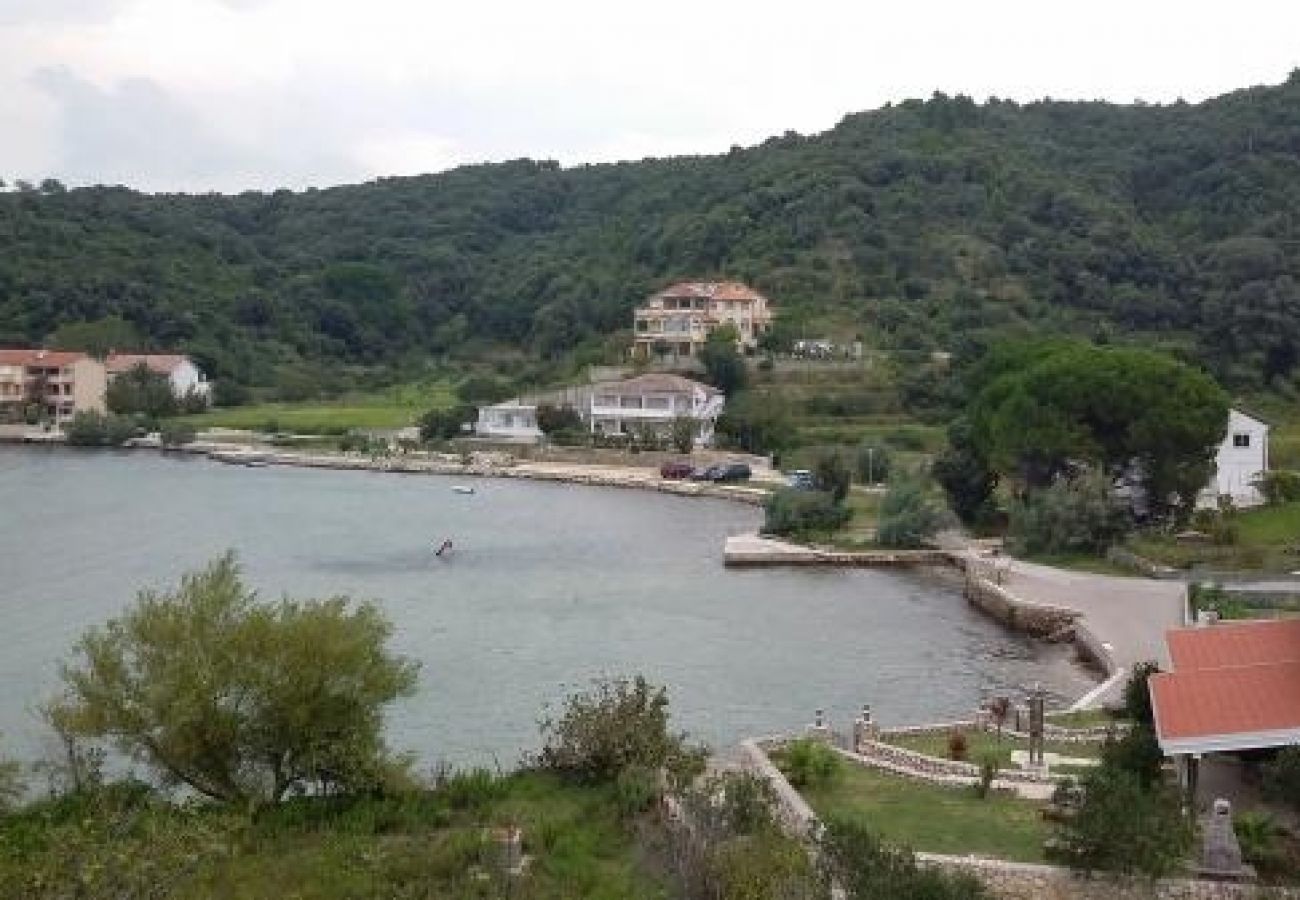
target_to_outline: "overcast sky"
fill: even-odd
[[[237,190],[333,184],[525,156],[575,163],[722,151],[792,129],[806,134],[830,128],[845,114],[940,90],[977,97],[1193,101],[1249,85],[1281,82],[1300,62],[1300,3],[1293,0],[843,0],[716,2],[712,0],[523,0],[0,0],[0,178],[55,177],[70,184],[121,183],[148,190]]]

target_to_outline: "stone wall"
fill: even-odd
[[[1078,612],[1069,608],[1034,602],[1016,596],[1000,585],[970,568],[967,572],[965,591],[968,601],[1013,629],[1020,630],[1037,637],[1059,639],[1072,633],[1072,625],[1081,616]]]

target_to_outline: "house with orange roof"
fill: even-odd
[[[87,411],[104,412],[107,378],[106,365],[83,352],[22,348],[18,349],[0,349],[0,420],[21,422],[32,408],[37,408],[41,417],[58,424],[68,421],[76,412]]]
[[[211,383],[202,372],[188,356],[176,354],[148,354],[111,352],[106,360],[107,375],[110,381],[119,375],[141,365],[158,374],[165,375],[170,381],[174,395],[179,399],[194,393],[206,401],[211,397]]]
[[[1225,622],[1172,630],[1166,636],[1172,671],[1153,674],[1148,681],[1157,737],[1162,750],[1177,761],[1181,782],[1194,796],[1200,763],[1207,754],[1243,752],[1300,745],[1300,618]]]
[[[763,333],[771,327],[773,315],[770,302],[760,293],[743,283],[727,281],[678,282],[654,294],[634,311],[634,357],[641,359],[669,356],[681,358],[695,356],[703,346],[710,331],[727,324],[734,326],[738,335],[738,347],[743,351],[752,351]]]

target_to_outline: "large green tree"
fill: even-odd
[[[1024,352],[1021,366],[990,375],[969,408],[973,446],[998,470],[1012,475],[1026,488],[1045,487],[1077,465],[1093,465],[1113,477],[1129,476],[1144,486],[1148,501],[1157,512],[1173,507],[1188,510],[1212,471],[1214,453],[1227,427],[1228,396],[1207,374],[1168,355],[1138,348],[1055,343]]]
[[[102,628],[91,629],[77,643],[74,658],[62,667],[65,692],[51,703],[52,714],[66,733],[83,739],[112,741],[120,750],[146,763],[167,783],[184,785],[204,796],[221,801],[255,803],[279,800],[291,790],[332,791],[375,785],[391,761],[382,737],[383,707],[414,690],[417,666],[385,648],[392,628],[375,606],[337,597],[323,600],[263,602],[244,583],[234,556],[229,553],[196,572],[184,576],[175,591],[142,591],[131,609]]]
[[[141,414],[155,419],[175,415],[178,409],[178,402],[168,376],[152,370],[142,362],[113,378],[106,390],[106,404],[111,412],[124,415]]]

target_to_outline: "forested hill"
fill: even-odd
[[[1300,334],[1300,83],[1299,71],[1281,86],[1244,90],[1196,105],[1147,106],[1046,102],[1024,105],[938,96],[848,117],[832,130],[810,138],[791,134],[723,155],[562,169],[553,163],[521,161],[321,190],[231,196],[146,195],[122,188],[63,189],[56,183],[0,193],[0,343],[42,341],[62,326],[120,314],[154,347],[186,347],[222,376],[269,384],[278,366],[331,358],[372,365],[483,346],[485,340],[524,344],[541,357],[555,357],[630,325],[628,311],[642,296],[670,279],[719,275],[753,282],[795,317],[833,314],[903,352],[943,348],[1024,325],[1117,336],[1150,332],[1182,344],[1234,384],[1246,386],[1295,370]]]

